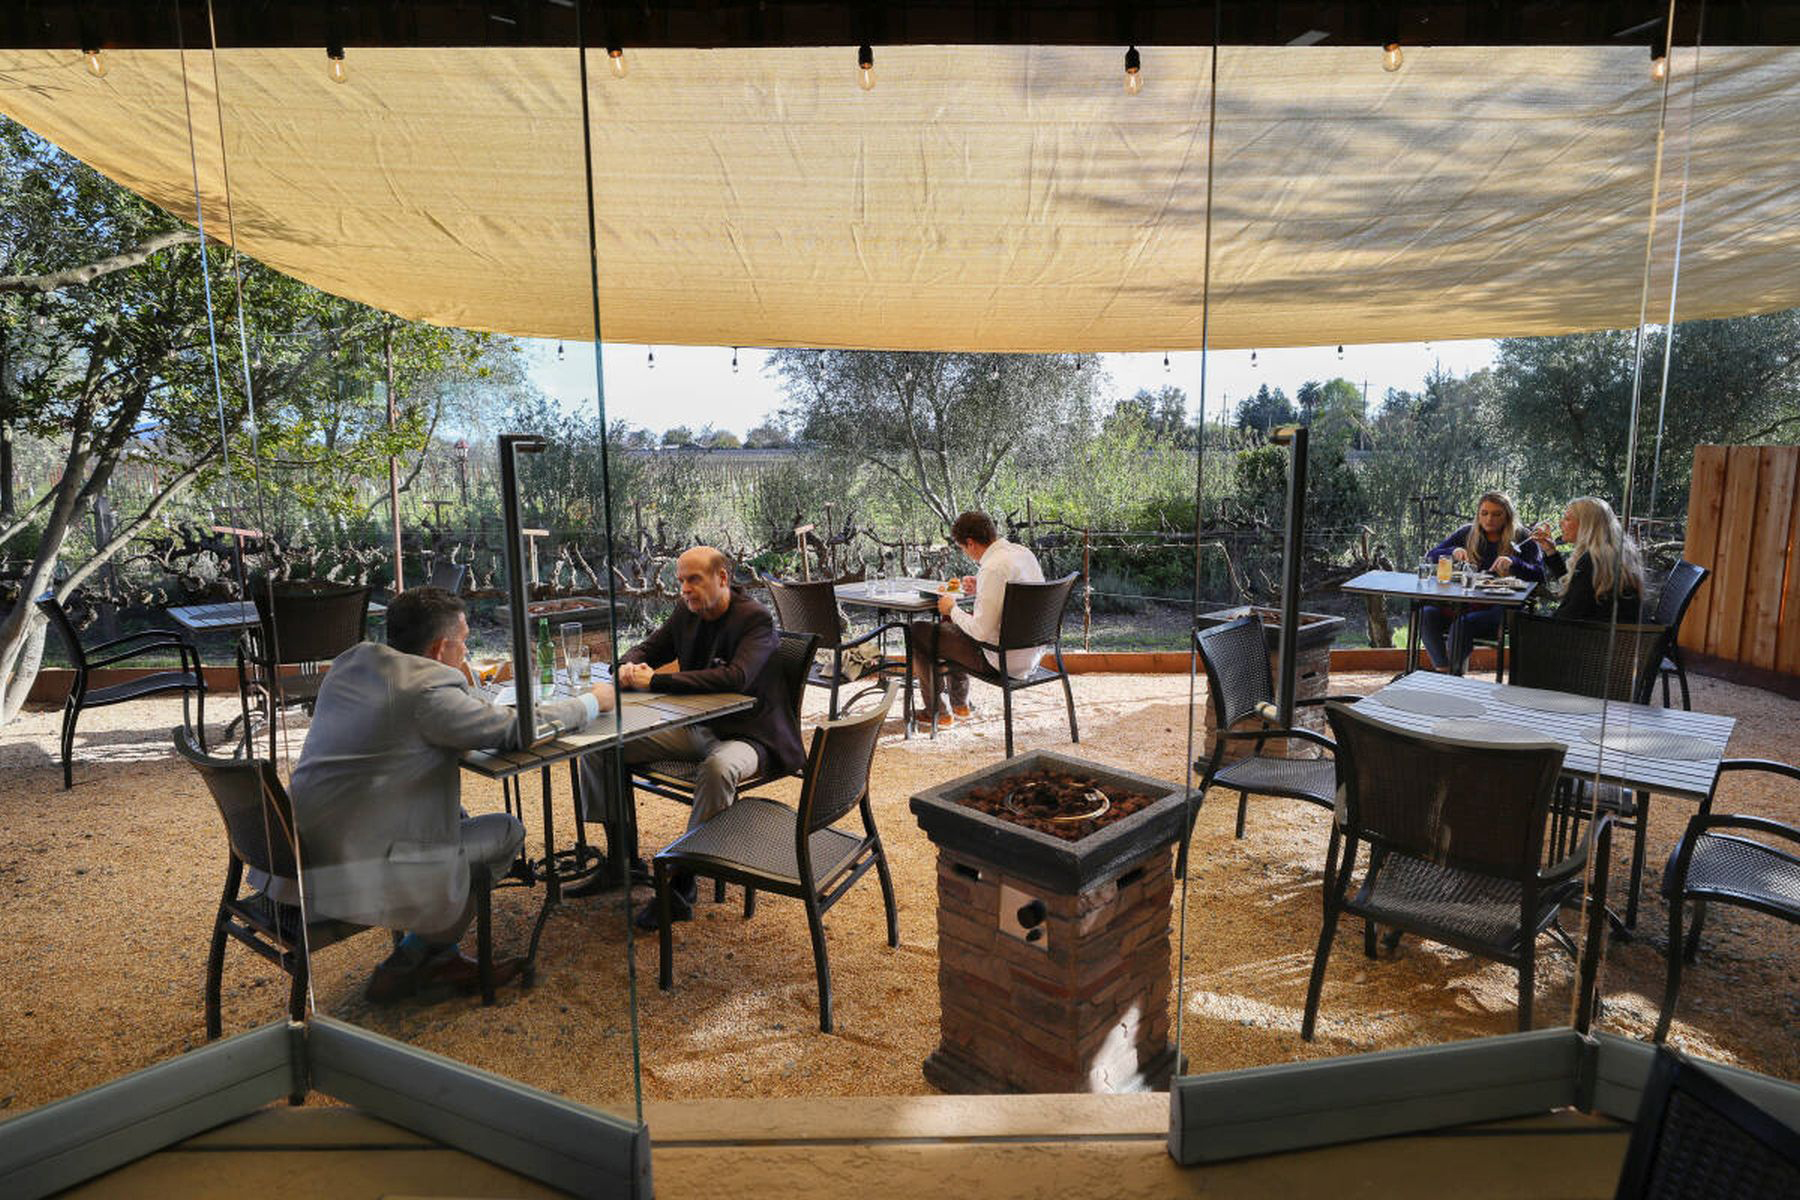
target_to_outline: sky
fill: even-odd
[[[604,348],[608,418],[659,432],[677,424],[697,430],[709,424],[742,435],[777,412],[784,400],[776,379],[764,373],[765,351],[750,349],[736,351],[738,366],[733,372],[733,348],[607,344]],[[1458,376],[1491,364],[1495,345],[1489,340],[1345,346],[1341,360],[1336,346],[1217,352],[1208,355],[1207,406],[1209,415],[1234,410],[1239,400],[1265,383],[1292,396],[1302,383],[1341,376],[1366,387],[1372,408],[1390,388],[1416,391],[1435,364]],[[532,382],[571,411],[593,411],[596,378],[592,343],[525,340]],[[1111,382],[1101,395],[1119,399],[1172,384],[1187,391],[1191,415],[1200,391],[1201,353],[1194,351],[1169,353],[1167,370],[1161,353],[1101,354],[1100,361]]]

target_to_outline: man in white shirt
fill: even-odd
[[[972,589],[976,602],[972,613],[959,608],[953,593],[939,597],[940,621],[916,621],[911,626],[915,673],[929,699],[926,713],[915,719],[928,731],[934,718],[939,729],[949,727],[956,717],[968,717],[968,669],[991,674],[1001,669],[999,655],[977,643],[997,644],[1006,589],[1009,582],[1044,582],[1040,565],[1031,550],[1000,537],[990,516],[974,510],[960,515],[952,525],[951,540],[967,557],[978,564],[978,574],[963,580],[964,591]],[[1009,650],[1004,670],[1016,679],[1028,675],[1043,654],[1043,647]],[[947,683],[949,712],[938,712],[938,692]],[[939,658],[948,662],[939,681],[936,665]]]

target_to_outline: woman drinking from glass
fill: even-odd
[[[1570,619],[1612,620],[1616,595],[1618,622],[1637,623],[1644,583],[1641,562],[1635,542],[1623,533],[1620,522],[1605,499],[1581,497],[1571,501],[1561,519],[1561,541],[1572,546],[1567,556],[1558,550],[1547,521],[1531,532],[1532,543],[1543,550],[1545,571],[1553,580],[1568,576],[1553,616]]]
[[[1459,527],[1426,555],[1428,560],[1450,559],[1499,576],[1512,576],[1528,581],[1542,581],[1545,576],[1540,547],[1518,525],[1513,504],[1505,492],[1488,491],[1479,498],[1475,522]],[[1462,674],[1476,638],[1498,636],[1505,610],[1487,605],[1446,606],[1426,605],[1420,612],[1421,643],[1434,667]]]

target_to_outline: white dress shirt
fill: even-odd
[[[981,558],[976,579],[976,598],[972,614],[954,606],[949,616],[955,625],[977,641],[997,643],[1007,583],[1012,581],[1039,583],[1045,579],[1035,556],[1028,548],[1001,538],[990,545]],[[1043,647],[1007,651],[1007,673],[1017,679],[1028,675],[1042,656]],[[994,651],[983,650],[990,664],[999,668],[999,658]]]

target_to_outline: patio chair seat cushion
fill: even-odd
[[[1745,901],[1776,908],[1794,920],[1800,921],[1800,860],[1773,847],[1751,839],[1713,831],[1699,836],[1690,862],[1685,891],[1686,895]]]
[[[84,707],[103,706],[161,692],[182,689],[196,689],[202,685],[193,670],[180,671],[163,671],[104,687],[89,690],[83,700]]]
[[[293,948],[300,945],[301,909],[298,905],[279,902],[262,890],[227,901],[226,909],[240,916],[255,928],[276,936]],[[328,918],[305,923],[306,941],[313,950],[336,944],[370,928],[366,925]],[[288,880],[288,887],[295,888],[293,881]]]
[[[732,806],[666,847],[657,857],[676,860],[689,858],[734,864],[771,879],[796,886],[800,883],[795,841],[796,811],[784,805],[758,797],[740,797]],[[816,831],[809,837],[815,886],[822,886],[854,858],[865,839],[839,829],[827,828]]]
[[[1389,852],[1374,878],[1373,887],[1366,881],[1348,909],[1381,922],[1401,924],[1430,938],[1434,930],[1503,958],[1517,957],[1523,946],[1518,925],[1523,889],[1520,882],[1435,864],[1407,855]],[[1580,878],[1546,889],[1539,897],[1537,919],[1530,936],[1549,926],[1566,899],[1579,893]]]
[[[1330,759],[1290,759],[1263,757],[1249,757],[1233,763],[1218,772],[1213,781],[1215,785],[1266,795],[1302,799],[1328,807],[1334,805],[1336,788],[1336,763]]]
[[[1063,678],[1063,673],[1053,669],[1047,669],[1039,662],[1034,663],[1029,673],[1022,676],[1012,675],[1007,677],[1007,685],[1015,689],[1023,687],[1028,687]],[[1002,684],[1002,675],[998,669],[989,664],[981,668],[963,667],[970,676],[998,686]]]

